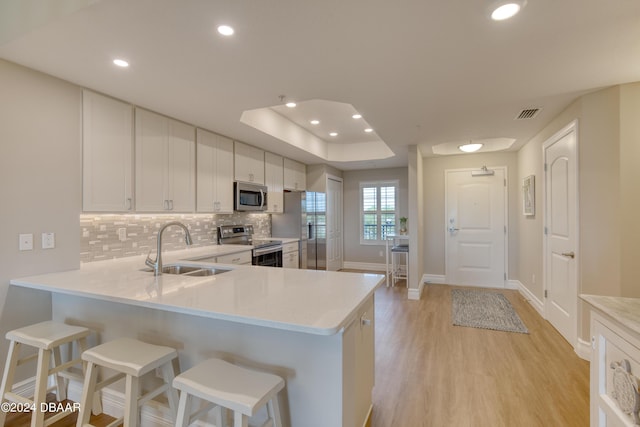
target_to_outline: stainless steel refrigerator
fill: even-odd
[[[326,269],[326,193],[308,192],[284,192],[284,214],[272,214],[272,236],[298,238],[300,239],[300,269]]]

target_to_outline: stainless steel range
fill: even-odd
[[[218,244],[230,244],[251,245],[254,247],[252,251],[252,265],[278,267],[282,267],[282,241],[270,239],[253,239],[253,225],[226,225],[218,227]]]

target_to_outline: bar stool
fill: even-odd
[[[176,427],[186,427],[199,416],[213,408],[216,412],[216,426],[223,426],[221,413],[224,408],[234,411],[234,427],[246,427],[248,423],[248,418],[254,416],[259,409],[266,405],[268,418],[264,425],[282,426],[277,397],[278,392],[284,388],[284,381],[281,377],[240,367],[219,359],[208,359],[177,376],[173,382],[173,386],[181,392],[176,423]],[[208,402],[204,408],[193,413],[190,412],[190,401],[192,396]]]
[[[408,277],[409,267],[409,248],[408,244],[399,244],[392,246],[391,250],[392,266],[392,279],[394,286],[397,281],[401,279],[405,279],[407,287],[409,287],[409,281]],[[401,262],[401,259],[404,259],[404,262]]]
[[[139,408],[147,402],[162,393],[166,393],[173,418],[175,417],[178,403],[177,392],[170,386],[174,378],[173,360],[179,356],[174,348],[150,344],[128,338],[121,338],[96,346],[82,353],[82,360],[88,362],[86,378],[83,388],[80,410],[77,423],[77,427],[89,426],[90,412],[87,404],[99,390],[125,377],[125,405],[124,416],[108,425],[114,426],[124,421],[124,427],[134,427],[138,425],[140,420]],[[157,368],[161,370],[164,383],[153,390],[141,395],[140,377]],[[111,369],[118,373],[98,383],[97,380],[99,367]]]
[[[52,321],[46,321],[10,331],[5,335],[10,342],[7,359],[0,389],[0,402],[7,401],[32,406],[31,427],[38,427],[47,426],[70,414],[72,412],[60,412],[44,420],[45,411],[41,410],[41,405],[46,402],[46,394],[48,390],[48,376],[55,375],[55,388],[58,401],[66,400],[66,388],[65,379],[74,378],[82,380],[82,375],[69,372],[69,368],[83,363],[80,357],[62,363],[60,350],[63,345],[68,345],[70,354],[73,354],[72,343],[77,342],[78,354],[86,350],[87,345],[86,338],[90,334],[90,330],[84,327],[74,326]],[[35,389],[33,399],[29,399],[12,392],[15,373],[17,367],[37,358],[37,370],[35,378]],[[23,345],[37,348],[38,352],[20,359],[20,352]],[[5,425],[6,411],[0,411],[0,425]]]

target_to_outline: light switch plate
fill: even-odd
[[[19,237],[19,250],[22,251],[28,251],[33,250],[33,234],[20,234]]]
[[[46,232],[48,233],[42,233],[42,249],[51,249],[55,248],[55,234],[51,232]]]

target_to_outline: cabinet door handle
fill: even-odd
[[[173,200],[170,200],[170,210],[173,210],[174,209]]]
[[[127,210],[132,210],[132,198],[127,198]]]
[[[561,255],[573,259],[575,258],[575,254],[572,250],[571,252],[562,253]]]
[[[169,210],[169,201],[165,199],[164,202],[164,208],[165,210]]]

